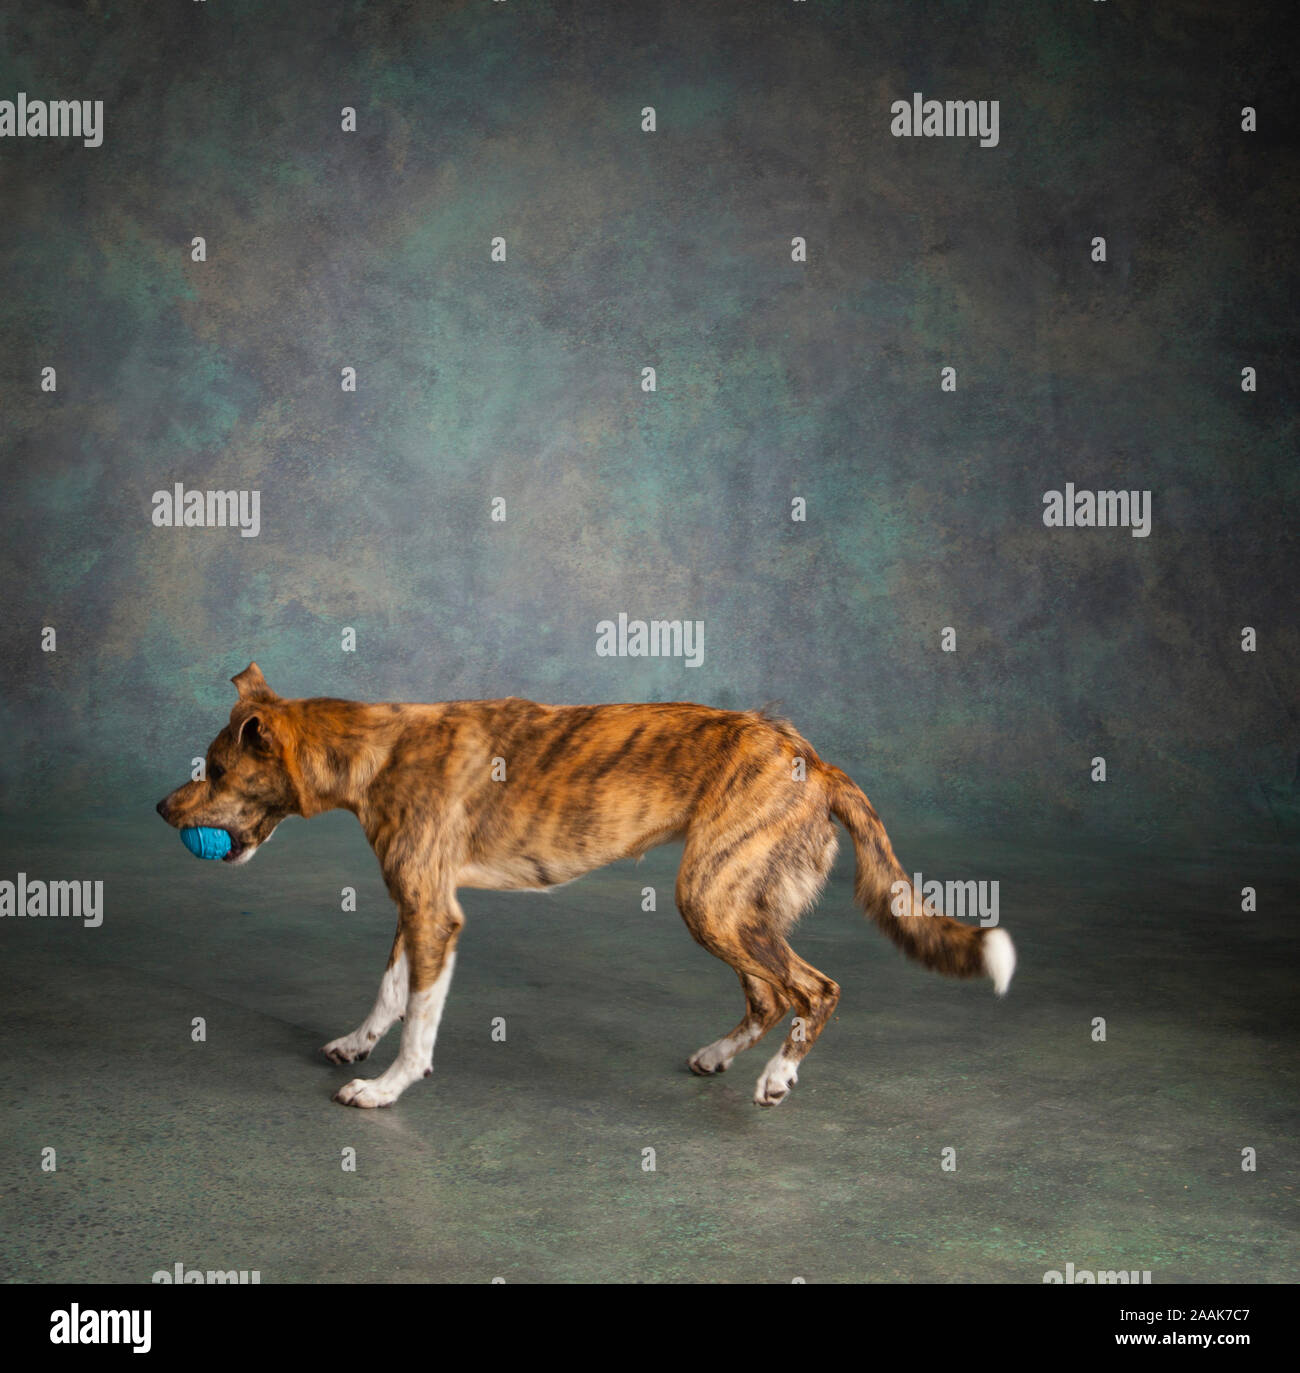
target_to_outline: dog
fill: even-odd
[[[374,1006],[358,1029],[322,1047],[337,1065],[363,1061],[396,1020],[403,1019],[399,1053],[386,1072],[346,1083],[333,1100],[360,1108],[388,1107],[417,1079],[428,1075],[464,920],[457,889],[544,890],[670,841],[684,842],[675,900],[693,938],[737,972],[746,1000],[745,1016],[731,1032],[695,1053],[687,1064],[698,1075],[720,1074],[794,1010],[791,1030],[758,1079],[754,1102],[767,1108],[781,1103],[797,1081],[797,1070],[837,1006],[840,987],[793,952],[786,937],[823,888],[837,849],[836,819],[847,829],[856,850],[856,901],[894,943],[927,968],[956,977],[990,976],[1000,996],[1010,983],[1017,955],[1006,931],[960,924],[929,907],[904,871],[872,803],[843,771],[824,762],[792,725],[763,711],[737,712],[688,703],[547,706],[516,698],[431,704],[368,704],[330,698],[281,699],[254,662],[232,679],[239,694],[228,723],[207,750],[205,777],[176,788],[156,808],[169,825],[223,828],[233,841],[225,862],[246,864],[284,818],[346,808],[358,816],[398,911],[398,930]]]

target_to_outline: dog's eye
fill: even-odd
[[[209,780],[214,782],[219,781],[226,771],[224,767],[219,764],[214,763],[209,770]]]

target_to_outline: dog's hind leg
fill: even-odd
[[[726,1071],[737,1054],[753,1046],[775,1025],[783,1018],[789,1004],[774,986],[743,971],[737,971],[747,1002],[746,1016],[730,1033],[697,1051],[688,1061],[691,1071],[700,1075],[710,1075]]]
[[[795,1014],[790,1031],[781,1049],[767,1064],[757,1083],[754,1100],[758,1106],[778,1105],[797,1081],[797,1067],[809,1051],[835,1009],[841,992],[838,985],[789,950],[784,989],[794,1005]]]
[[[797,1081],[797,1069],[833,1013],[841,993],[838,985],[800,958],[780,934],[758,922],[730,930],[721,921],[698,925],[694,909],[687,918],[693,934],[711,952],[757,982],[768,982],[778,1009],[772,1019],[739,1048],[754,1042],[792,1006],[796,1015],[781,1050],[770,1060],[758,1080],[753,1101],[760,1106],[778,1105]],[[696,1055],[696,1060],[733,1040],[734,1034]],[[747,1029],[749,1017],[738,1029]]]
[[[399,926],[375,1003],[365,1020],[356,1030],[323,1046],[322,1052],[334,1063],[341,1064],[364,1060],[393,1023],[404,1016],[407,1002],[409,975],[403,943],[402,930]]]
[[[455,961],[455,947],[465,918],[453,894],[447,893],[434,909],[403,910],[401,925],[404,955],[408,968],[408,993],[400,1049],[394,1063],[376,1079],[354,1079],[335,1093],[334,1099],[342,1104],[363,1107],[385,1106],[394,1102],[411,1083],[431,1074],[434,1044],[450,984]]]
[[[767,1065],[758,1082],[754,1101],[766,1107],[782,1101],[796,1081],[796,1070],[835,1008],[840,988],[796,955],[785,936],[822,887],[835,855],[835,836],[821,793],[787,781],[788,773],[770,777],[767,791],[754,797],[733,797],[696,823],[688,836],[677,881],[677,904],[694,939],[740,974],[749,1000],[749,1014],[731,1034],[698,1052],[689,1062],[693,1071],[708,1073],[726,1069],[735,1053],[755,1043],[792,1007],[796,1016],[782,1050]]]

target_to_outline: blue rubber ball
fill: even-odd
[[[226,830],[206,827],[185,827],[180,830],[180,837],[185,846],[194,856],[204,859],[222,859],[230,852],[232,845],[231,837]]]

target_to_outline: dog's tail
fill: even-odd
[[[842,770],[823,764],[831,791],[831,813],[845,825],[853,840],[857,858],[856,898],[881,930],[910,957],[937,972],[958,977],[990,976],[998,996],[1006,992],[1016,965],[1016,950],[1008,934],[1000,928],[976,928],[940,914],[922,896],[899,863],[880,818],[862,790]]]

